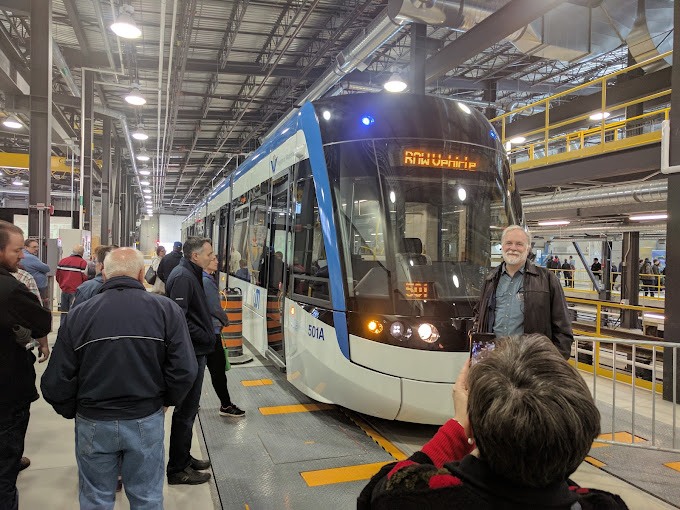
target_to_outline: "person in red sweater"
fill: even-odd
[[[58,266],[56,273],[56,278],[61,290],[61,300],[60,309],[63,313],[69,311],[77,289],[79,285],[88,279],[86,273],[87,263],[83,258],[84,249],[82,245],[77,245],[73,247],[73,251],[71,255],[60,260]]]
[[[386,465],[371,480],[357,500],[357,510],[446,509],[539,509],[624,510],[628,508],[619,496],[599,490],[582,488],[567,479],[583,461],[600,431],[600,414],[581,375],[567,363],[549,339],[541,334],[496,338],[496,348],[471,367],[465,365],[456,381],[454,392],[455,416],[441,427],[432,439],[407,460]]]

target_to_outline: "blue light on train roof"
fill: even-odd
[[[492,139],[497,139],[497,134],[494,129],[491,129],[490,131],[490,135]]]
[[[372,116],[368,115],[364,115],[361,119],[361,123],[365,126],[369,126],[373,124],[375,121],[375,120]]]

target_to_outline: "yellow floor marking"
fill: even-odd
[[[320,403],[314,403],[312,404],[300,404],[264,407],[259,408],[261,414],[266,415],[284,414],[291,413],[306,412],[334,409],[335,405]]]
[[[599,460],[589,456],[586,456],[584,460],[590,464],[598,468],[606,467],[605,463]]]
[[[625,443],[632,443],[632,435],[628,432],[617,432],[612,435],[611,433],[601,434],[597,437],[600,439]],[[596,441],[593,443],[592,448],[596,448],[608,446],[612,446],[605,443],[600,443]],[[637,443],[647,441],[643,437],[635,436],[634,442]]]
[[[396,460],[400,461],[408,458],[408,456],[392,443],[381,435],[365,421],[352,413],[353,414],[348,414],[349,418],[380,446]]]
[[[242,380],[241,382],[243,386],[248,387],[257,386],[272,385],[273,381],[270,379],[259,379],[257,380]]]
[[[245,504],[245,510],[250,510],[250,508],[248,504]]]
[[[663,465],[672,469],[680,472],[680,462],[672,462],[668,463],[666,463]]]
[[[380,463],[363,464],[343,467],[304,472],[300,473],[308,486],[312,487],[347,482],[367,480],[377,473],[387,462],[378,462]]]

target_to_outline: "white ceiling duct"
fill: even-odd
[[[591,7],[574,2],[565,2],[527,26],[519,38],[511,41],[519,50],[534,56],[563,61],[577,61],[595,57],[613,50],[625,43],[634,26],[637,12],[638,0],[603,0]]]
[[[530,197],[522,199],[522,205],[525,213],[531,213],[578,208],[608,206],[615,206],[639,203],[658,202],[665,202],[667,198],[667,179],[650,182],[592,188],[581,190],[556,193],[556,194],[538,197]]]
[[[642,62],[673,49],[674,0],[644,0],[643,7],[634,29],[629,35],[627,39],[629,50],[637,62]],[[672,65],[672,56],[667,56],[665,61],[668,65]]]

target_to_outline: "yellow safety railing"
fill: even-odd
[[[512,139],[522,137],[529,141],[514,145],[508,151],[513,171],[525,169],[577,158],[640,146],[660,141],[661,122],[668,119],[670,108],[664,108],[643,113],[629,118],[625,118],[627,108],[667,96],[670,103],[671,89],[664,90],[623,103],[607,104],[607,85],[614,78],[637,69],[651,65],[672,54],[672,50],[635,65],[620,70],[540,100],[515,109],[490,120],[497,125],[500,124],[501,142],[507,147],[506,129],[510,119],[518,114],[540,108],[544,111],[544,124],[539,128],[520,133],[513,133]],[[600,110],[580,115],[558,122],[551,123],[550,110],[556,101],[584,89],[598,87],[600,91]],[[600,113],[601,119],[594,121],[589,117],[595,113]],[[597,124],[590,127],[583,127],[584,123]]]
[[[590,293],[594,290],[589,276],[586,270],[581,269],[571,270],[571,277],[569,286],[565,277],[565,270],[561,269],[548,269],[554,272],[565,289],[574,292]],[[648,294],[650,299],[655,299],[662,300],[661,292],[665,290],[665,276],[661,274],[639,274],[639,293],[645,297],[645,292]],[[620,288],[622,277],[620,272],[610,272],[610,291],[614,293],[620,292]],[[653,283],[645,283],[645,281],[649,282]]]
[[[635,305],[631,305],[606,301],[594,300],[570,297],[565,297],[568,303],[589,305],[595,307],[595,332],[592,336],[604,338],[608,336],[601,333],[602,316],[611,315],[612,311],[631,310],[639,312],[640,316],[644,313],[659,313],[661,310],[657,307],[652,307]]]

